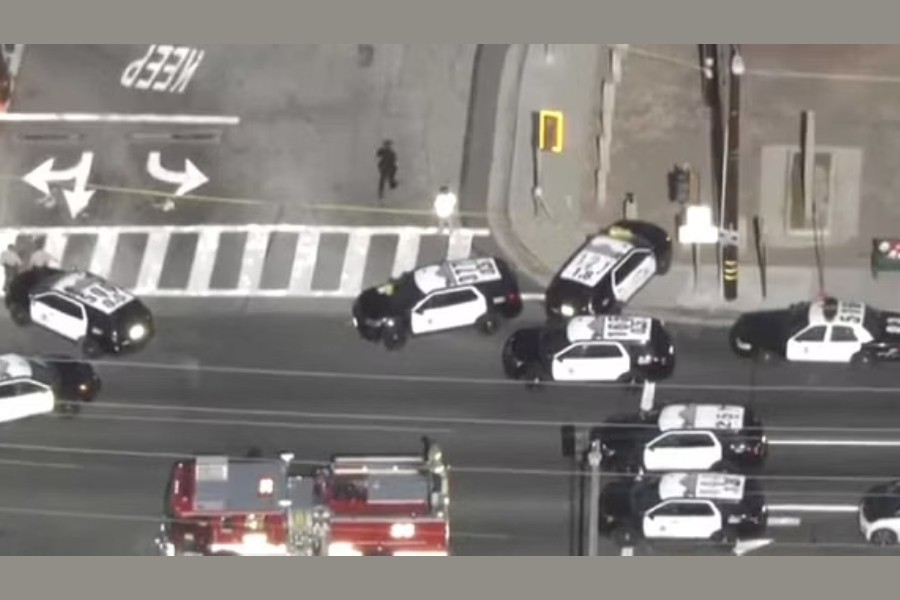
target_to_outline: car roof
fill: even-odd
[[[475,257],[471,258],[448,260],[438,263],[423,266],[416,269],[413,274],[416,285],[425,295],[438,290],[454,287],[469,285],[477,286],[502,281],[504,277],[503,267],[495,257]]]
[[[576,253],[561,270],[559,276],[562,279],[579,283],[588,287],[595,287],[634,247],[633,243],[620,234],[612,235],[607,231],[591,237]]]
[[[566,335],[570,342],[591,341],[621,341],[641,343],[647,343],[651,336],[653,319],[648,317],[613,315],[602,315],[596,316],[584,315],[571,318],[566,327]]]
[[[709,404],[695,404],[681,403],[668,405],[661,409],[658,418],[658,425],[661,431],[684,429],[725,430],[737,431],[744,428],[746,409],[739,405]]]
[[[808,320],[810,325],[823,325],[834,323],[853,325],[863,325],[867,307],[864,303],[837,300],[833,299],[820,299],[810,303],[808,311]]]
[[[120,287],[92,273],[81,270],[75,270],[63,274],[57,277],[47,289],[62,293],[77,300],[87,306],[107,315],[111,314],[136,299],[134,295]]]
[[[658,493],[662,500],[683,498],[696,499],[705,499],[735,502],[743,499],[746,485],[746,476],[737,474],[710,472],[675,472],[663,474],[660,478],[658,486]]]

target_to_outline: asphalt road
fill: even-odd
[[[393,355],[357,339],[340,307],[324,312],[259,313],[185,312],[160,304],[157,342],[142,355],[98,365],[106,382],[102,399],[73,422],[41,417],[4,426],[0,449],[4,484],[0,490],[0,554],[148,554],[168,468],[172,458],[196,451],[238,454],[255,445],[266,451],[292,450],[301,461],[322,461],[335,452],[417,451],[423,433],[441,443],[454,471],[452,484],[454,553],[466,555],[569,554],[571,509],[569,464],[560,454],[559,424],[573,422],[589,426],[616,412],[636,410],[640,398],[633,393],[594,386],[556,386],[535,395],[501,379],[498,358],[503,336],[487,339],[468,331],[413,340],[403,352]],[[775,440],[812,439],[802,427],[824,427],[815,438],[900,441],[900,422],[890,370],[862,373],[835,368],[814,375],[803,369],[776,369],[757,376],[766,385],[819,385],[833,388],[826,392],[763,392],[752,400]],[[897,460],[900,448],[775,447],[763,476],[770,504],[856,504],[862,491],[878,480],[900,476]],[[749,368],[724,353],[720,334],[677,329],[680,364],[672,386],[745,385],[751,378]],[[759,553],[874,553],[860,544],[853,513],[801,514],[801,525],[771,530],[776,542]],[[62,350],[67,345],[38,330],[13,330],[4,320],[0,333],[14,352]],[[743,400],[746,396],[732,391],[675,389],[659,388],[658,399]],[[834,386],[872,386],[879,391],[841,392]],[[714,550],[692,546],[678,549],[679,554]],[[615,545],[603,543],[603,553],[618,554]],[[657,548],[637,548],[637,555],[662,551]]]
[[[340,210],[310,211],[311,204],[427,211],[439,186],[446,184],[458,189],[475,44],[425,45],[382,44],[370,46],[351,44],[295,44],[248,46],[220,45],[183,46],[191,54],[171,78],[163,68],[153,77],[159,51],[131,73],[128,66],[147,56],[150,45],[26,45],[11,111],[205,115],[240,117],[238,125],[87,123],[0,123],[0,174],[19,178],[50,157],[57,157],[56,170],[74,166],[83,151],[95,151],[92,185],[172,193],[177,186],[156,181],[146,171],[148,152],[161,150],[164,167],[181,172],[188,157],[210,180],[194,194],[262,201],[246,205],[193,201],[166,215],[146,208],[147,200],[121,191],[98,190],[89,222],[122,224],[274,221],[357,225],[422,224],[430,218],[405,215]],[[40,193],[14,178],[0,185],[2,223],[41,225],[70,223],[63,210],[48,212],[35,205]],[[380,205],[376,197],[377,175],[375,151],[385,138],[394,140],[399,159],[399,185]],[[182,72],[204,52],[191,76],[178,86]],[[174,52],[165,65],[175,68]]]

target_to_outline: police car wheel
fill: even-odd
[[[629,527],[623,526],[615,530],[614,536],[616,543],[620,546],[627,546],[632,544],[635,540],[636,536],[634,531]]]
[[[666,275],[669,271],[671,266],[671,254],[659,253],[662,255],[657,255],[657,265],[656,274],[660,276]]]
[[[769,350],[761,349],[756,353],[756,357],[758,361],[766,364],[772,364],[772,365],[780,363],[781,359],[779,355]]]
[[[478,318],[476,325],[479,331],[485,335],[491,335],[496,332],[499,326],[499,321],[497,315],[491,311]]]
[[[850,363],[852,366],[859,367],[871,366],[874,362],[871,353],[861,351],[854,354],[851,358]]]
[[[541,370],[537,367],[530,367],[524,371],[521,377],[522,380],[526,382],[526,387],[530,390],[535,391],[541,389],[546,378]]]
[[[88,337],[81,339],[80,343],[81,349],[84,356],[90,358],[94,358],[99,357],[102,353],[102,349],[99,344],[95,339]]]
[[[733,473],[738,472],[734,465],[727,461],[718,461],[711,466],[710,470],[715,472],[726,473]]]
[[[401,347],[405,344],[406,340],[405,336],[402,331],[396,328],[392,328],[384,331],[382,335],[382,340],[386,349],[391,350],[399,349]]]
[[[724,529],[716,532],[711,536],[711,541],[718,544],[728,545],[736,543],[737,537],[734,531],[728,529]]]
[[[70,419],[73,418],[80,413],[80,403],[69,401],[59,401],[55,407],[55,412],[62,418]]]
[[[9,308],[10,316],[13,322],[17,325],[22,326],[30,324],[31,320],[30,313],[27,307],[17,303],[13,303]]]
[[[889,546],[897,544],[898,538],[896,532],[888,529],[881,529],[874,531],[871,537],[871,542],[876,545],[881,546]]]

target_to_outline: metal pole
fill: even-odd
[[[733,47],[729,61],[728,128],[728,162],[725,200],[723,220],[724,229],[730,234],[737,231],[739,212],[739,155],[740,133],[740,75],[732,72],[733,59],[738,56],[737,48]],[[723,247],[723,288],[724,298],[729,301],[736,300],[738,293],[738,242],[729,236]]]
[[[591,441],[590,450],[588,454],[588,460],[591,470],[589,518],[589,543],[588,556],[598,556],[599,514],[600,480],[600,466],[601,460],[600,441],[596,439]]]

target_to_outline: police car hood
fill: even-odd
[[[732,334],[744,341],[757,346],[769,347],[774,344],[783,343],[789,337],[791,324],[793,319],[793,312],[789,309],[779,309],[775,310],[750,312],[742,315],[738,318],[732,327]]]
[[[606,485],[601,491],[599,503],[599,508],[601,513],[606,516],[621,518],[631,515],[632,509],[632,495],[635,483],[631,480],[625,480],[624,479],[614,481]]]
[[[396,298],[386,291],[386,286],[374,287],[364,290],[359,296],[354,306],[354,313],[357,318],[372,319],[378,320],[392,315],[396,313]]]

